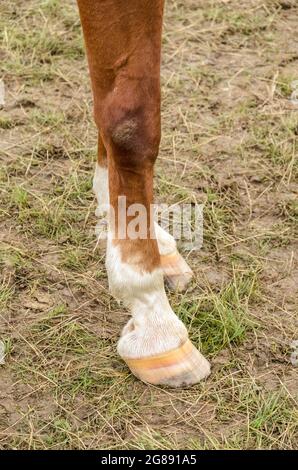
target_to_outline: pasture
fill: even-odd
[[[204,204],[204,243],[201,250],[183,254],[196,274],[186,293],[168,293],[172,307],[189,328],[191,339],[212,363],[212,374],[205,382],[188,389],[169,389],[146,385],[136,380],[116,354],[116,342],[129,313],[109,295],[104,263],[104,249],[95,241],[95,199],[91,189],[96,155],[97,134],[92,114],[92,97],[78,13],[75,1],[45,0],[2,0],[0,8],[0,75],[5,85],[5,105],[0,111],[0,339],[5,345],[5,363],[0,365],[0,449],[292,449],[298,446],[298,378],[293,341],[298,340],[297,303],[297,168],[298,104],[295,98],[298,76],[298,6],[296,0],[168,0],[165,10],[162,61],[162,140],[154,178],[157,202]]]

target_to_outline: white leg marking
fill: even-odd
[[[93,191],[95,194],[97,199],[98,205],[95,212],[95,215],[100,218],[100,219],[95,228],[95,232],[98,239],[106,239],[107,229],[107,216],[109,200],[108,174],[108,170],[107,168],[96,163],[95,172],[93,180]]]
[[[151,273],[142,273],[135,270],[130,264],[121,262],[121,255],[119,247],[114,245],[109,234],[107,246],[107,254],[106,265],[108,273],[111,292],[115,297],[123,301],[131,309],[132,319],[124,329],[118,344],[118,353],[123,357],[137,358],[150,356],[165,352],[178,347],[185,342],[188,336],[187,331],[185,327],[172,310],[168,301],[164,288],[162,271],[158,268]]]
[[[96,164],[95,172],[93,180],[93,190],[97,198],[98,204],[95,215],[99,217],[103,216],[107,210],[107,207],[109,203],[109,198],[108,175],[108,168],[101,166],[97,163]]]

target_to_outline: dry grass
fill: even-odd
[[[1,2],[1,74],[6,86],[6,105],[0,116],[1,156],[0,335],[6,346],[6,364],[0,367],[0,448],[196,449],[297,448],[297,372],[290,361],[290,343],[298,338],[295,302],[298,276],[295,256],[297,231],[297,158],[298,110],[289,100],[292,80],[297,79],[298,49],[297,18],[298,10],[295,0],[189,0],[168,2],[165,18],[162,76],[163,108],[163,135],[156,175],[156,193],[159,201],[196,201],[204,204],[205,229],[203,249],[187,257],[198,277],[184,295],[169,294],[176,313],[188,324],[191,336],[213,363],[213,373],[207,382],[186,390],[168,390],[145,385],[135,380],[115,353],[116,340],[128,314],[108,295],[103,251],[96,247],[94,229],[96,223],[91,183],[96,151],[96,131],[92,117],[90,89],[77,10],[73,2],[64,3],[57,0]]]

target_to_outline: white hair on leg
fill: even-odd
[[[139,357],[157,354],[177,347],[187,339],[187,331],[185,327],[172,310],[169,303],[164,288],[162,269],[158,268],[151,272],[143,272],[139,271],[129,264],[122,261],[120,249],[118,245],[114,245],[110,233],[108,237],[106,264],[111,292],[118,300],[122,300],[130,310],[132,315],[132,321],[129,326],[123,332],[122,336],[118,344],[118,351],[121,356],[130,357]]]
[[[95,228],[95,233],[98,240],[105,240],[107,233],[107,216],[109,204],[109,194],[108,175],[108,171],[107,167],[99,165],[100,164],[96,163],[95,171],[93,179],[93,191],[96,196],[98,204],[95,213],[99,220]]]
[[[96,196],[98,204],[95,214],[98,217],[104,216],[107,210],[109,202],[109,194],[108,175],[108,171],[107,167],[99,165],[100,164],[96,163],[95,172],[93,180],[93,190]]]

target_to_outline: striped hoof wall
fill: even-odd
[[[181,387],[194,385],[209,376],[210,372],[210,364],[198,350],[194,346],[189,339],[183,345],[176,349],[154,356],[141,358],[137,359],[123,358],[133,374],[139,379],[144,382],[156,385],[163,385],[171,387]]]

